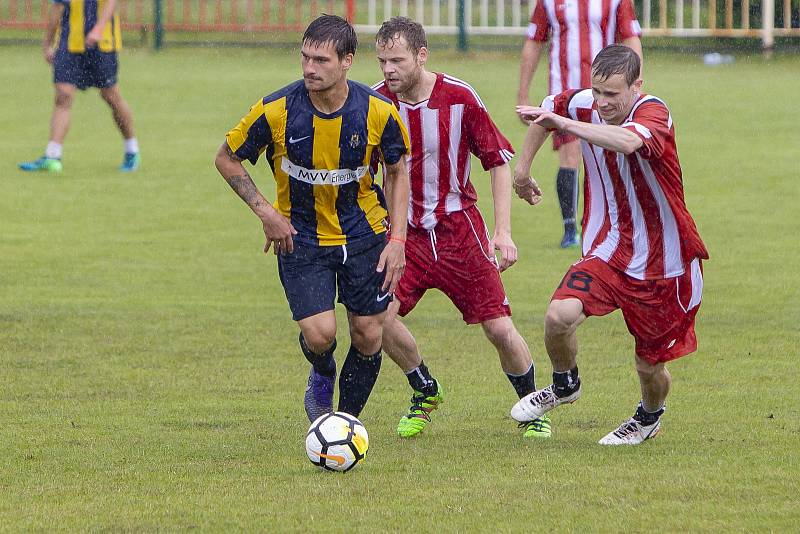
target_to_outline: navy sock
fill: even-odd
[[[654,412],[647,412],[644,408],[641,400],[637,409],[636,413],[634,416],[635,419],[645,426],[649,426],[655,424],[659,420],[661,415],[665,412],[667,406],[663,405],[661,408]]]
[[[430,373],[423,360],[419,366],[406,373],[405,374],[411,388],[416,391],[421,392],[426,396],[432,396],[436,395],[438,388],[435,380]]]
[[[318,354],[312,351],[307,345],[301,331],[299,338],[299,342],[304,355],[314,368],[316,372],[324,376],[331,377],[335,376],[336,370],[336,365],[333,356],[337,345],[335,339],[332,346],[322,354]]]
[[[531,365],[527,372],[521,375],[514,375],[507,373],[505,374],[514,388],[519,398],[521,398],[535,391],[535,373],[534,366],[531,362]]]
[[[560,167],[556,179],[556,188],[563,221],[566,232],[572,232],[576,230],[576,221],[578,182],[578,169]]]
[[[571,395],[580,388],[580,380],[578,372],[578,368],[577,366],[565,372],[553,372],[554,393],[559,397],[565,397]]]
[[[376,382],[380,369],[382,357],[380,350],[372,355],[365,355],[361,353],[351,345],[345,361],[342,367],[339,382],[339,401],[338,410],[349,414],[358,417],[363,409]]]

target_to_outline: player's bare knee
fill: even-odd
[[[70,109],[74,99],[74,95],[66,91],[57,90],[55,96],[55,106],[59,108]]]
[[[516,328],[510,318],[505,317],[499,319],[484,321],[481,325],[486,336],[493,345],[497,347],[509,346],[517,334]]]
[[[310,350],[317,354],[320,354],[324,352],[335,342],[336,330],[326,326],[320,325],[321,326],[309,327],[302,329],[303,334],[306,344]]]
[[[573,331],[579,320],[579,313],[576,313],[568,307],[561,305],[559,301],[553,301],[548,308],[545,318],[545,331],[546,335],[553,336],[567,335]]]

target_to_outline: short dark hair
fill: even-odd
[[[600,77],[603,82],[611,76],[617,74],[623,74],[629,87],[640,77],[641,61],[638,54],[631,48],[622,44],[611,44],[600,51],[595,58],[592,64],[592,75]]]
[[[376,42],[381,46],[386,46],[389,41],[393,40],[398,36],[404,37],[408,44],[409,49],[416,55],[422,47],[428,48],[425,30],[421,24],[406,17],[397,16],[390,19],[382,24],[376,35]]]
[[[301,42],[316,45],[321,45],[329,42],[334,44],[339,59],[343,59],[348,54],[355,54],[358,44],[356,32],[352,25],[344,18],[334,15],[322,14],[311,23],[304,32]]]

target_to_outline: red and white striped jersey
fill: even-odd
[[[465,82],[445,74],[438,73],[430,98],[422,102],[411,104],[399,101],[382,81],[372,88],[392,100],[399,109],[400,116],[410,134],[411,152],[406,155],[410,180],[409,225],[432,229],[442,215],[464,210],[477,202],[476,192],[470,180],[470,152],[478,157],[485,171],[507,163],[514,155],[512,146],[500,132],[490,117],[485,106],[473,88]]]
[[[533,12],[527,32],[528,39],[544,42],[550,38],[549,83],[549,94],[557,94],[566,90],[587,88],[591,87],[591,64],[596,55],[606,46],[636,36],[641,36],[641,28],[635,14],[632,0],[538,0]]]
[[[695,258],[708,259],[708,254],[685,204],[681,169],[676,148],[674,127],[668,107],[655,96],[642,94],[638,98],[625,122],[619,126],[634,132],[644,143],[638,150],[627,156],[581,140],[585,172],[582,250],[584,257],[595,256],[635,279],[644,280],[670,278],[682,275],[687,265]],[[572,90],[546,98],[542,106],[562,116],[587,123],[606,124],[600,118],[590,89],[580,91]]]

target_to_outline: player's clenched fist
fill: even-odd
[[[542,193],[536,181],[532,177],[528,176],[515,174],[513,185],[514,190],[518,197],[532,205],[538,204],[542,198]]]

